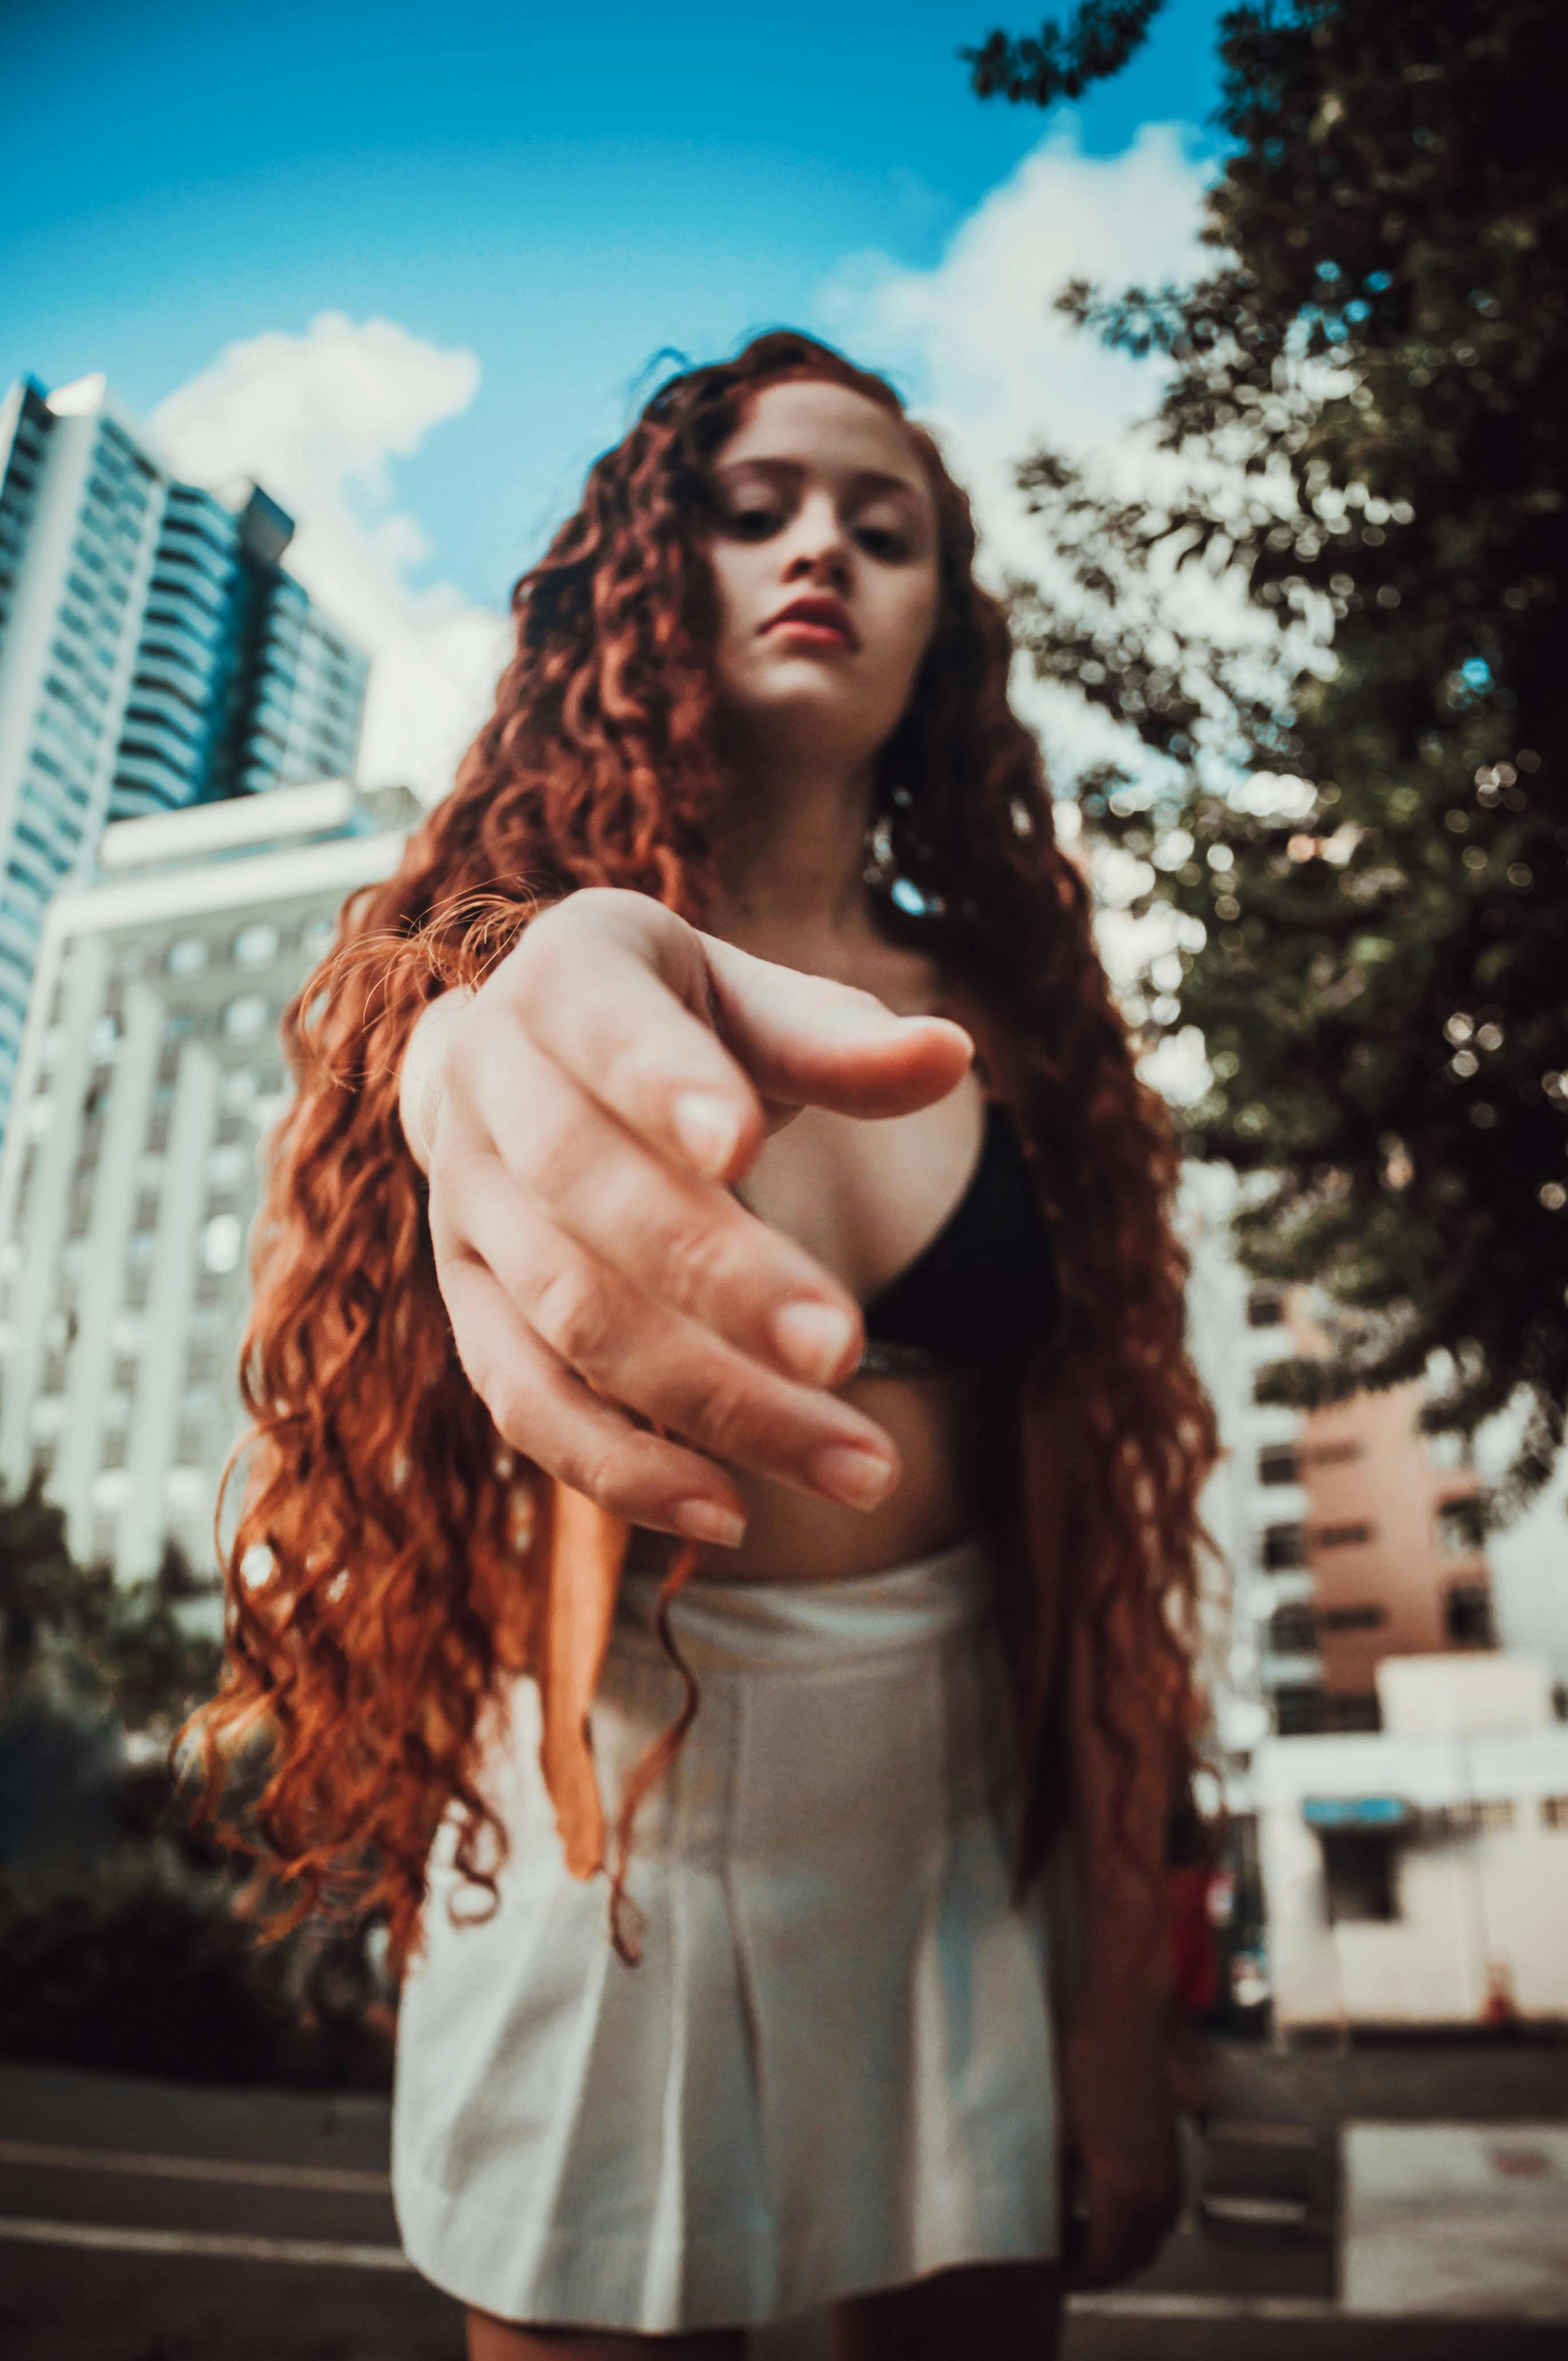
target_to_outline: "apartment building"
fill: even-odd
[[[214,1571],[213,1519],[218,1473],[237,1429],[236,1355],[247,1302],[247,1240],[258,1202],[262,1143],[289,1096],[277,1036],[281,1012],[328,945],[345,895],[392,871],[422,807],[400,786],[367,793],[335,779],[112,823],[104,832],[95,876],[56,895],[47,911],[16,1084],[16,1115],[0,1154],[0,1480],[15,1493],[36,1466],[65,1515],[69,1547],[80,1562],[106,1561],[127,1581],[154,1572],[171,1536],[201,1572]]]
[[[1419,1422],[1428,1386],[1420,1379],[1299,1414],[1288,1509],[1265,1531],[1265,1553],[1279,1570],[1279,1597],[1269,1623],[1277,1725],[1282,1732],[1378,1729],[1377,1668],[1387,1658],[1489,1649],[1494,1643],[1490,1577],[1477,1522],[1478,1476],[1464,1463],[1455,1438],[1425,1436]],[[1330,1342],[1308,1290],[1297,1289],[1281,1306],[1276,1353],[1312,1356],[1326,1352]]]
[[[1304,1667],[1277,1643],[1277,1620],[1310,1594],[1310,1578],[1293,1554],[1279,1548],[1280,1532],[1298,1529],[1306,1512],[1298,1458],[1302,1415],[1291,1407],[1259,1400],[1259,1375],[1279,1355],[1285,1301],[1282,1292],[1250,1279],[1235,1256],[1231,1224],[1247,1185],[1228,1166],[1190,1164],[1184,1169],[1176,1215],[1178,1230],[1191,1259],[1187,1301],[1189,1347],[1215,1408],[1222,1454],[1200,1506],[1224,1563],[1212,1578],[1205,1609],[1206,1685],[1213,1700],[1216,1737],[1226,1754],[1242,1759],[1277,1724],[1276,1693],[1308,1675]]]

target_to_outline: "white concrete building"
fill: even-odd
[[[1269,1962],[1277,2027],[1472,2024],[1503,2016],[1568,2021],[1568,1726],[1553,1719],[1549,1667],[1540,1660],[1492,1653],[1385,1659],[1376,1674],[1384,1729],[1379,1733],[1269,1738],[1252,1760],[1260,1854],[1267,1899]]]
[[[202,1573],[214,1572],[212,1531],[217,1474],[237,1429],[236,1351],[247,1298],[247,1241],[258,1194],[258,1146],[287,1099],[277,1032],[282,1010],[330,941],[345,895],[396,868],[406,830],[422,808],[402,787],[366,793],[338,779],[116,823],[104,831],[94,881],[56,895],[47,913],[10,1125],[0,1161],[0,1481],[15,1493],[38,1465],[79,1562],[107,1558],[124,1580],[150,1575],[172,1535]]]
[[[1299,1543],[1305,1505],[1297,1456],[1301,1414],[1290,1407],[1257,1401],[1259,1371],[1289,1351],[1282,1292],[1252,1280],[1236,1258],[1229,1226],[1245,1186],[1229,1166],[1189,1164],[1184,1168],[1176,1224],[1191,1257],[1187,1302],[1189,1346],[1216,1411],[1223,1455],[1204,1492],[1201,1507],[1229,1568],[1228,1596],[1215,1592],[1208,1615],[1210,1667],[1219,1741],[1228,1753],[1244,1757],[1272,1727],[1271,1697],[1279,1686],[1310,1686],[1320,1675],[1315,1653],[1282,1659],[1269,1643],[1277,1611],[1312,1599],[1312,1580]]]
[[[1549,1664],[1558,1691],[1568,1694],[1568,1450],[1561,1450],[1552,1474],[1539,1494],[1511,1524],[1487,1536],[1486,1550],[1491,1569],[1494,1611],[1499,1642],[1504,1648],[1541,1657]],[[1499,1478],[1522,1437],[1522,1402],[1484,1424],[1475,1439],[1475,1464],[1486,1481]]]

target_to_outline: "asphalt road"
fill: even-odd
[[[0,2066],[0,2351],[14,2361],[461,2361],[458,2309],[401,2264],[386,2183],[387,2107],[381,2099],[155,2084],[111,2075]],[[1285,2062],[1234,2052],[1217,2097],[1218,2135],[1193,2165],[1195,2209],[1155,2270],[1133,2288],[1078,2303],[1067,2340],[1068,2361],[1563,2361],[1568,2333],[1557,2324],[1349,2319],[1335,2307],[1335,2125],[1347,2114],[1396,2120],[1568,2118],[1568,2048],[1506,2052],[1301,2053]]]

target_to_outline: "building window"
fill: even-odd
[[[267,1000],[259,994],[245,994],[228,1003],[223,1013],[223,1028],[227,1037],[236,1039],[254,1039],[266,1028],[269,1013]]]
[[[1345,1632],[1376,1629],[1387,1621],[1386,1609],[1376,1605],[1345,1606],[1320,1610],[1318,1617],[1319,1630],[1330,1632]]]
[[[236,1268],[243,1249],[244,1236],[241,1223],[233,1213],[217,1213],[206,1223],[203,1236],[202,1258],[204,1270],[213,1273],[225,1273]]]
[[[208,958],[208,945],[200,937],[187,937],[171,944],[167,955],[166,965],[170,973],[178,975],[192,974],[205,968]]]
[[[235,939],[234,957],[238,964],[248,967],[266,966],[277,956],[280,939],[278,928],[266,924],[258,924],[245,928]]]
[[[1268,1288],[1255,1288],[1249,1291],[1246,1309],[1247,1323],[1254,1328],[1279,1325],[1284,1320],[1284,1298],[1277,1290]]]
[[[1277,1608],[1268,1620],[1268,1643],[1272,1652],[1280,1654],[1311,1653],[1316,1646],[1316,1620],[1312,1609],[1306,1604],[1293,1603]]]
[[[1258,1455],[1258,1478],[1260,1483],[1266,1486],[1296,1483],[1299,1476],[1299,1463],[1298,1452],[1293,1444],[1261,1445]]]
[[[1483,1546],[1484,1528],[1480,1496],[1475,1492],[1450,1497],[1439,1502],[1437,1511],[1439,1534],[1444,1548],[1453,1554],[1471,1555]]]
[[[236,1141],[214,1146],[209,1152],[207,1169],[209,1183],[215,1188],[234,1188],[243,1180],[252,1160],[242,1143]]]
[[[1393,1922],[1398,1917],[1397,1865],[1392,1837],[1387,1832],[1331,1829],[1321,1832],[1329,1916],[1332,1924]]]
[[[1312,1536],[1314,1546],[1321,1548],[1332,1548],[1366,1544],[1374,1538],[1376,1527],[1364,1521],[1316,1527]]]
[[[1276,1726],[1279,1736],[1313,1734],[1321,1729],[1323,1717],[1323,1693],[1317,1686],[1301,1684],[1279,1687],[1274,1694]]]
[[[1272,1524],[1265,1529],[1262,1543],[1262,1564],[1266,1570],[1276,1571],[1303,1567],[1307,1564],[1304,1528],[1298,1522]]]
[[[1465,1802],[1424,1809],[1420,1817],[1422,1835],[1434,1842],[1443,1843],[1465,1840],[1486,1832],[1506,1832],[1515,1825],[1515,1806],[1510,1800],[1498,1799],[1481,1802]]]
[[[1344,1439],[1318,1444],[1301,1454],[1303,1463],[1318,1466],[1338,1465],[1355,1460],[1363,1455],[1363,1445],[1359,1441]]]
[[[1377,1732],[1383,1728],[1379,1701],[1375,1691],[1353,1692],[1335,1691],[1324,1694],[1317,1729],[1320,1732],[1330,1734],[1369,1734]]]
[[[1568,1831],[1568,1795],[1546,1796],[1541,1801],[1541,1818],[1544,1825],[1551,1828]]]
[[[1496,1643],[1489,1588],[1486,1584],[1464,1583],[1452,1586],[1446,1594],[1443,1617],[1445,1632],[1450,1644],[1457,1649],[1490,1650]]]

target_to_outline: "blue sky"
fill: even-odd
[[[667,343],[705,357],[751,326],[807,318],[815,291],[845,256],[874,248],[914,269],[930,265],[956,225],[1042,136],[1038,113],[975,101],[956,52],[999,20],[981,0],[914,0],[850,8],[805,0],[784,13],[723,6],[502,7],[479,0],[453,11],[352,0],[236,10],[155,0],[53,0],[26,16],[5,10],[0,55],[8,129],[0,160],[0,379],[28,367],[52,384],[99,367],[141,415],[233,341],[272,330],[300,332],[323,309],[391,318],[438,345],[475,351],[483,375],[471,407],[398,467],[399,494],[430,532],[443,568],[474,598],[493,602],[596,451],[620,430],[638,370]],[[1148,49],[1078,111],[1084,152],[1114,155],[1149,117],[1201,125],[1213,102],[1212,0],[1169,0]]]
[[[43,0],[28,13],[1,8],[0,384],[27,368],[51,386],[99,368],[184,475],[227,490],[252,475],[300,519],[291,567],[374,659],[362,768],[438,796],[488,706],[504,646],[506,591],[573,504],[590,460],[625,429],[660,348],[712,358],[757,328],[788,323],[825,335],[895,379],[975,495],[984,546],[997,564],[1035,571],[1037,547],[1014,491],[1012,466],[1041,434],[1117,464],[1154,391],[1149,372],[1073,336],[1048,311],[1051,292],[1078,270],[1108,283],[1190,272],[1214,141],[1216,0],[1169,0],[1135,63],[1074,109],[1051,115],[974,100],[958,51],[997,24],[988,0],[883,0],[855,8],[802,0],[787,14],[701,5],[577,11],[476,0],[448,13],[400,0],[272,0],[265,9],[151,0]],[[1059,699],[1055,726],[1083,751],[1086,717]]]

